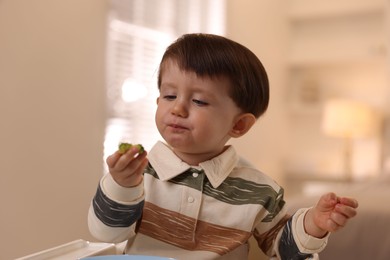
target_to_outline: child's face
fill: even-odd
[[[193,72],[187,72],[179,69],[176,63],[169,60],[164,64],[161,76],[160,96],[157,100],[158,107],[156,114],[156,122],[158,130],[166,142],[173,148],[175,153],[184,161],[195,156],[195,163],[210,159],[222,152],[226,143],[230,137],[230,133],[238,117],[242,112],[228,95],[229,81],[225,78],[217,78],[199,77]]]

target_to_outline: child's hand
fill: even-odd
[[[113,178],[120,186],[127,187],[131,187],[139,185],[142,181],[143,176],[143,172],[148,163],[148,161],[146,157],[147,153],[143,149],[142,145],[133,145],[130,149],[124,152],[120,150],[109,156],[106,161],[110,173]]]
[[[314,207],[307,212],[304,223],[306,232],[312,236],[320,238],[325,236],[329,232],[333,232],[338,230],[346,225],[348,220],[353,217],[357,214],[356,208],[358,207],[358,202],[354,199],[350,198],[338,197],[333,193],[329,193],[322,196],[315,207]]]

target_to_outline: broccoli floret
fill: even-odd
[[[140,154],[144,152],[144,147],[140,144],[135,145],[137,146],[139,151],[137,152]]]
[[[140,144],[133,145],[129,143],[120,143],[118,147],[119,153],[123,154],[127,152],[132,146],[137,146],[139,151],[137,152],[140,154],[144,152],[144,147]]]
[[[120,143],[118,148],[120,153],[123,154],[127,152],[132,146],[132,144],[128,143]]]

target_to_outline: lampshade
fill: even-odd
[[[325,104],[322,124],[322,128],[325,134],[335,137],[352,138],[368,137],[373,135],[379,130],[379,116],[374,109],[364,103],[351,100],[339,99],[330,99]]]

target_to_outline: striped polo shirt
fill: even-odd
[[[115,183],[110,174],[105,175],[101,181],[89,212],[89,227],[91,232],[97,239],[107,242],[120,242],[128,239],[126,254],[163,256],[178,259],[247,259],[248,251],[248,239],[253,235],[264,252],[271,256],[282,258],[293,255],[300,259],[306,259],[322,249],[326,244],[327,239],[317,239],[306,234],[303,228],[303,219],[305,210],[301,210],[292,217],[287,216],[283,193],[283,189],[270,178],[256,169],[249,163],[238,156],[234,148],[230,146],[220,155],[195,167],[180,160],[168,146],[158,141],[148,154],[149,164],[145,171],[143,183],[133,188],[124,188]]]

